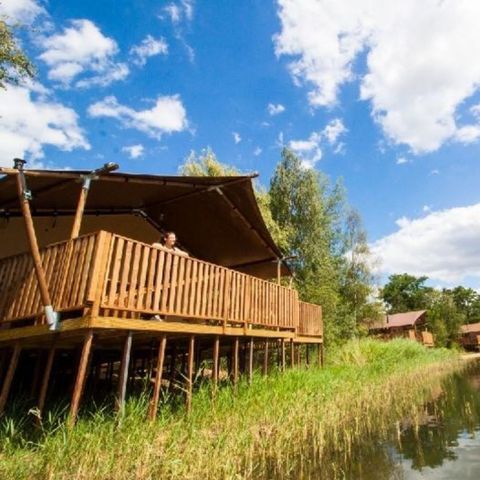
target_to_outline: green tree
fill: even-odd
[[[439,291],[433,290],[429,292],[430,300],[430,306],[427,314],[428,324],[434,336],[436,345],[441,346],[450,347],[458,341],[460,326],[465,322],[465,315],[458,308],[455,302],[455,299],[451,292],[447,290]]]
[[[333,339],[343,335],[350,329],[350,325],[344,326],[336,316],[339,299],[339,287],[336,260],[332,252],[335,241],[335,236],[332,211],[335,211],[336,204],[327,194],[328,180],[317,171],[303,167],[299,158],[286,147],[272,178],[270,186],[270,207],[273,218],[288,235],[288,255],[296,257],[291,261],[295,274],[295,283],[300,295],[303,300],[322,305],[324,314],[327,338]]]
[[[0,88],[5,89],[8,84],[17,84],[23,78],[29,78],[33,77],[35,70],[32,64],[28,58],[18,45],[11,28],[4,19],[0,19]]]
[[[480,321],[480,297],[476,291],[471,288],[467,288],[462,286],[458,286],[451,290],[451,294],[454,302],[457,308],[465,317],[465,323],[475,323]]]
[[[424,276],[416,277],[405,273],[391,275],[388,282],[383,288],[381,292],[381,296],[388,306],[388,313],[398,313],[402,312],[426,309],[429,305],[429,295],[433,289],[424,285],[428,278]]]

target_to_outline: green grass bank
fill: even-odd
[[[220,388],[213,401],[209,387],[203,387],[194,395],[192,415],[186,416],[184,410],[164,404],[155,423],[145,421],[147,406],[145,399],[130,399],[122,419],[105,410],[82,414],[76,428],[69,430],[61,419],[53,415],[47,418],[42,429],[31,428],[32,418],[8,417],[0,418],[0,479],[145,479],[174,478],[182,479],[239,478],[298,478],[303,462],[325,462],[335,475],[335,461],[348,458],[356,441],[374,433],[378,435],[390,429],[394,420],[415,413],[418,406],[425,402],[444,376],[463,367],[456,353],[440,349],[428,350],[419,344],[405,340],[397,340],[387,343],[371,340],[351,341],[331,355],[325,368],[297,369],[264,377],[256,376],[251,386],[241,383],[235,391],[230,387]]]

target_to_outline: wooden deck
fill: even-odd
[[[317,346],[318,358],[315,363],[323,363],[323,324],[321,307],[300,301],[296,290],[224,267],[159,249],[144,243],[104,231],[100,231],[41,248],[40,255],[53,308],[60,314],[59,328],[53,332],[47,325],[31,253],[0,259],[0,412],[4,410],[15,378],[21,378],[20,387],[27,382],[38,395],[37,407],[42,411],[49,388],[50,375],[64,376],[72,386],[71,419],[76,418],[83,390],[88,382],[98,383],[102,378],[111,386],[118,382],[118,406],[123,404],[127,387],[141,377],[153,383],[151,418],[155,416],[160,386],[168,373],[168,389],[175,388],[175,377],[184,378],[186,383],[180,390],[186,393],[187,409],[190,404],[195,372],[199,372],[206,364],[211,365],[212,382],[218,382],[222,360],[229,377],[235,383],[243,371],[251,379],[256,364],[265,375],[274,364],[284,369],[286,365],[312,364],[311,346]],[[57,390],[59,382],[52,382]]]

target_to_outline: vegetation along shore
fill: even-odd
[[[131,398],[122,417],[116,416],[108,409],[84,410],[75,428],[69,430],[60,413],[47,415],[41,428],[34,427],[34,414],[24,418],[12,414],[1,419],[0,477],[6,479],[68,479],[241,478],[297,478],[303,460],[322,463],[324,469],[331,469],[331,478],[342,475],[342,462],[348,459],[355,442],[369,434],[387,432],[397,420],[409,414],[426,401],[445,375],[462,368],[464,363],[454,351],[443,349],[429,349],[409,340],[395,340],[387,343],[374,340],[352,341],[332,353],[325,368],[300,368],[267,377],[255,376],[252,386],[240,383],[235,390],[230,385],[219,389],[214,397],[208,385],[194,393],[192,413],[187,416],[182,407],[169,398],[164,398],[165,404],[154,422],[146,421],[147,403],[142,397]]]

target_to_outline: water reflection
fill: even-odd
[[[393,428],[389,434],[389,440],[372,437],[365,437],[360,445],[356,445],[348,462],[344,464],[335,454],[329,459],[323,459],[321,466],[303,465],[301,474],[291,478],[329,479],[336,478],[360,480],[412,480],[425,479],[444,480],[449,479],[476,480],[480,479],[480,364],[476,364],[460,374],[455,374],[444,381],[441,389],[432,393],[434,399],[411,417],[404,419]]]

